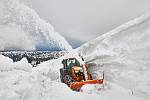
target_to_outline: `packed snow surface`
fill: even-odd
[[[43,49],[54,50],[71,50],[72,48],[64,38],[64,37],[54,30],[53,26],[44,20],[40,18],[36,12],[23,3],[23,1],[19,0],[0,0],[0,46],[0,50],[35,50],[35,49],[39,50]]]
[[[36,67],[32,68],[30,64],[29,65],[24,57],[21,61],[15,63],[10,59],[4,56],[0,56],[0,100],[94,100],[150,100],[150,78],[149,80],[150,73],[150,52],[149,54],[150,46],[150,14],[146,14],[142,16],[121,26],[116,29],[101,36],[96,39],[90,41],[79,48],[71,52],[65,56],[56,60],[47,61],[41,64]],[[99,85],[86,85],[81,88],[82,92],[77,92],[73,91],[66,85],[60,82],[59,74],[59,70],[62,66],[61,62],[63,58],[71,57],[75,57],[82,63],[81,59],[78,54],[82,56],[87,63],[96,63],[97,66],[91,68],[91,71],[99,73],[102,69],[105,74],[105,83],[103,88]]]

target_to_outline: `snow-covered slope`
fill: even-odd
[[[97,70],[102,69],[105,71],[105,76],[107,81],[110,81],[124,88],[131,90],[135,96],[142,97],[146,100],[150,99],[150,78],[149,80],[150,72],[150,21],[150,14],[148,13],[140,17],[128,22],[125,24],[93,40],[85,44],[77,49],[78,53],[84,57],[87,63],[88,62],[94,62],[100,65],[94,68]]]
[[[67,85],[62,83],[59,81],[57,76],[55,76],[58,71],[54,72],[48,70],[53,68],[51,67],[56,67],[58,66],[53,66],[53,61],[49,61],[44,63],[40,65],[36,68],[32,68],[30,64],[28,64],[26,59],[24,58],[20,61],[15,63],[10,59],[6,57],[2,56],[0,56],[0,100],[92,100],[94,97],[94,100],[143,100],[143,99],[135,97],[136,96],[131,96],[130,91],[128,91],[121,87],[111,83],[110,83],[106,85],[110,85],[105,88],[105,91],[96,91],[98,90],[97,86],[91,85],[83,88],[84,93],[80,93],[72,91]],[[47,72],[52,76],[47,76],[46,72]],[[58,63],[59,66],[59,62],[54,62]]]
[[[82,93],[75,92],[70,90],[66,85],[60,82],[59,77],[59,68],[62,67],[61,60],[62,62],[63,57],[56,60],[49,61],[45,62],[34,68],[31,68],[31,65],[26,62],[28,61],[24,58],[19,62],[13,63],[10,59],[0,55],[0,100],[61,100],[93,100],[91,99],[98,100],[150,100],[150,78],[149,80],[150,72],[150,62],[149,64],[150,56],[149,52],[150,48],[150,14],[146,14],[142,16],[121,26],[118,28],[101,36],[96,39],[90,41],[74,51],[72,51],[64,57],[74,57],[79,58],[78,54],[82,55],[85,59],[86,62],[94,62],[98,64],[92,70],[99,72],[99,70],[104,70],[105,74],[105,78],[106,82],[104,88],[100,91],[99,85],[85,85],[82,89]],[[77,55],[76,50],[78,53]]]
[[[27,6],[23,3],[22,2],[24,1],[18,0],[0,0],[0,42],[1,40],[0,45],[1,45],[0,50],[13,49],[28,50],[32,50],[36,49],[40,50],[41,48],[45,49],[54,50],[52,49],[63,50],[68,50],[72,49],[72,48],[64,38],[59,33],[54,30],[53,26],[52,26],[48,23],[39,17],[37,13],[32,9]],[[28,47],[26,46],[27,44],[28,46]],[[20,42],[20,46],[19,44]]]

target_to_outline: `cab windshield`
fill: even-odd
[[[76,66],[80,66],[80,64],[78,60],[74,59],[68,59],[67,62],[67,66],[70,67]]]

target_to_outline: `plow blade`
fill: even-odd
[[[103,84],[103,79],[99,79],[97,80],[89,80],[81,82],[73,82],[70,84],[70,88],[73,90],[80,90],[80,89],[83,85],[90,84]]]

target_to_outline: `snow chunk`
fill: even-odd
[[[12,70],[13,67],[12,66],[13,62],[12,59],[8,58],[9,57],[5,57],[1,55],[0,56],[0,71],[8,71]]]
[[[23,70],[29,72],[33,71],[32,70],[32,65],[28,63],[27,59],[26,58],[22,58],[22,60],[18,62],[15,62],[14,64],[14,68],[17,70]]]

